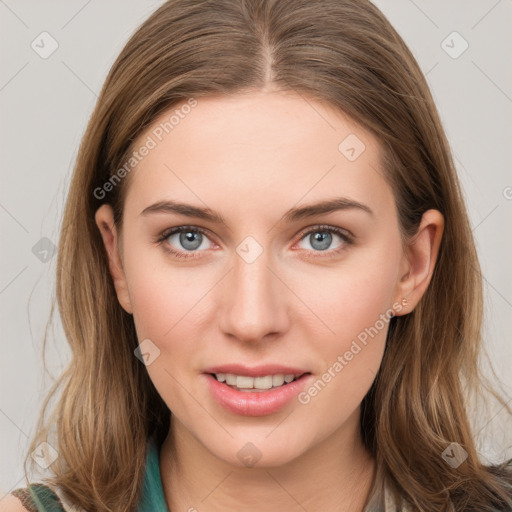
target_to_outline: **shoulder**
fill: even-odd
[[[58,512],[66,510],[58,496],[49,486],[42,484],[32,484],[27,487],[20,487],[10,492],[2,501],[2,505],[1,512]]]
[[[1,501],[1,512],[30,512],[30,509],[25,507],[21,499],[16,495],[10,493],[5,496]]]

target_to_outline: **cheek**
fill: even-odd
[[[378,322],[378,330],[383,330],[380,320],[382,314],[390,315],[397,283],[399,252],[392,249],[386,251],[375,249],[356,253],[338,266],[325,269],[313,269],[307,273],[302,271],[300,279],[295,278],[291,272],[287,274],[287,279],[293,283],[293,287],[311,312],[315,313],[316,320],[305,311],[307,317],[311,317],[310,325],[317,324],[324,340],[329,339],[334,341],[333,348],[338,348]]]
[[[197,355],[205,350],[209,337],[202,333],[211,332],[214,327],[215,317],[212,313],[212,298],[215,294],[214,286],[219,277],[206,267],[182,267],[169,264],[165,252],[159,248],[143,249],[135,246],[131,252],[126,251],[125,268],[133,310],[133,316],[139,342],[149,339],[159,355],[147,368],[150,377],[162,397],[169,407],[186,407],[189,400],[180,385],[184,385],[191,390],[190,377],[197,370],[196,365]]]
[[[310,339],[316,340],[316,350],[323,363],[323,368],[319,369],[320,377],[303,397],[303,404],[310,402],[309,406],[319,414],[330,404],[337,403],[344,406],[335,409],[340,418],[357,407],[368,391],[377,373],[381,363],[392,312],[391,308],[396,286],[399,250],[391,248],[366,253],[333,271],[323,275],[315,274],[301,280],[299,294],[305,294],[309,288],[308,305],[312,311],[317,312],[324,326],[321,330],[316,330],[321,336],[309,334]],[[311,325],[318,324],[318,319],[311,319]]]
[[[153,337],[161,342],[172,338],[175,333],[187,325],[189,334],[194,332],[192,324],[194,317],[201,308],[201,302],[209,288],[207,271],[198,267],[194,269],[170,265],[165,252],[160,247],[143,248],[135,246],[131,252],[126,251],[125,269],[133,311],[133,316],[139,337]]]
[[[200,285],[201,280],[191,279],[193,272],[175,268],[165,265],[137,264],[137,262],[148,261],[141,258],[138,260],[134,259],[132,266],[126,261],[126,274],[128,279],[133,310],[133,316],[139,342],[147,339],[151,340],[151,346],[159,354],[147,368],[148,374],[163,400],[172,410],[185,411],[190,407],[190,396],[182,389],[190,389],[190,380],[191,365],[198,350],[197,342],[198,330],[197,319],[202,318],[203,304],[208,287]]]

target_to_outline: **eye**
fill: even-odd
[[[165,242],[164,248],[177,257],[186,258],[191,258],[195,257],[197,252],[208,249],[209,247],[208,243],[209,239],[206,235],[206,232],[202,229],[190,226],[181,226],[167,230],[158,238],[157,242],[162,244]]]
[[[326,252],[330,255],[339,253],[340,252],[353,243],[353,236],[346,231],[332,226],[317,226],[302,234],[301,241],[305,241],[310,246],[305,248],[314,252]],[[333,249],[333,241],[337,238],[341,240]]]
[[[208,238],[206,231],[200,228],[189,226],[179,226],[165,231],[157,238],[156,242],[163,245],[165,250],[178,258],[193,258],[200,257],[201,252],[212,247],[208,244],[216,245]],[[324,252],[328,255],[337,254],[353,243],[353,235],[349,232],[333,226],[317,226],[301,234],[300,241],[305,241],[311,246],[304,249],[316,253],[320,253]],[[336,247],[331,247],[335,238],[341,240]]]

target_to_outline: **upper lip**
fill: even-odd
[[[205,370],[204,373],[212,373],[210,374],[224,373],[244,376],[257,377],[280,374],[289,375],[291,374],[296,375],[301,375],[309,372],[306,370],[296,367],[285,366],[276,364],[267,364],[250,367],[240,364],[226,364],[212,367]]]

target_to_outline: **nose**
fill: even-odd
[[[233,269],[229,272],[224,281],[224,285],[220,291],[220,326],[224,334],[240,341],[257,343],[267,337],[275,337],[283,334],[288,327],[289,319],[287,303],[286,287],[277,275],[275,270],[270,268],[266,250],[253,262],[249,263],[237,254],[234,255]]]

